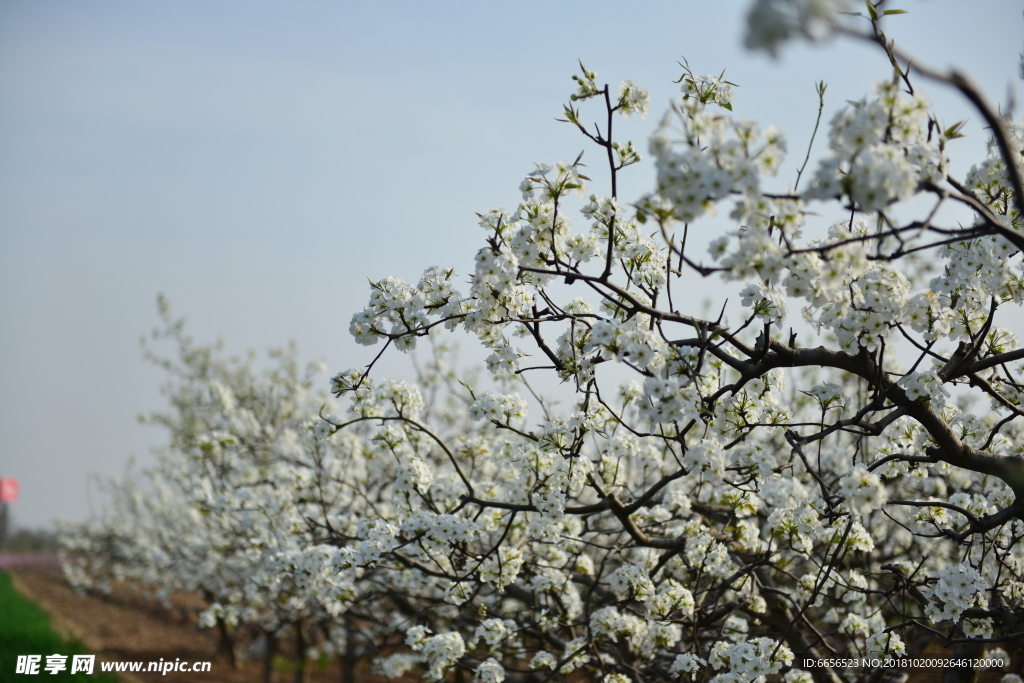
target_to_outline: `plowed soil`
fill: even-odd
[[[126,585],[115,586],[110,595],[96,594],[80,595],[71,588],[58,570],[51,568],[25,568],[11,572],[15,588],[46,611],[55,630],[82,643],[86,652],[98,654],[97,661],[137,661],[150,662],[167,661],[212,662],[210,673],[186,672],[119,674],[125,683],[187,683],[258,683],[263,681],[263,661],[240,661],[234,669],[227,654],[218,654],[218,640],[214,630],[198,628],[197,615],[205,606],[196,596],[172,595],[170,608],[156,605]],[[310,662],[306,679],[310,683],[340,682],[341,678],[340,664],[335,663],[325,669],[318,669]],[[273,672],[273,683],[291,682],[294,678],[287,662],[280,662]],[[364,666],[356,671],[358,683],[385,683],[386,679],[370,675]]]

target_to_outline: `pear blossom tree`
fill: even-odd
[[[312,390],[321,366],[300,367],[294,347],[272,350],[262,373],[254,368],[255,357],[227,358],[217,346],[196,345],[184,332],[183,321],[172,319],[166,300],[158,302],[163,324],[145,344],[147,357],[170,375],[164,388],[171,410],[143,416],[142,421],[165,427],[171,438],[152,469],[108,484],[109,509],[104,516],[62,529],[64,552],[85,562],[65,562],[65,574],[78,589],[110,590],[112,581],[126,579],[164,601],[176,590],[196,593],[208,602],[199,624],[218,628],[222,647],[234,663],[242,637],[259,634],[267,681],[271,678],[278,642],[285,637],[298,658],[297,681],[302,679],[306,660],[347,653],[345,611],[360,601],[351,576],[331,570],[332,548],[321,543],[307,520],[316,519],[328,526],[335,517],[347,520],[359,514],[352,506],[373,485],[368,481],[357,496],[333,488],[323,474],[349,467],[351,449],[335,450],[333,440],[316,438],[316,414],[326,396]],[[175,351],[171,357],[157,355],[156,346],[170,343]],[[324,501],[330,501],[332,516],[325,516]]]
[[[408,487],[431,486],[435,496],[443,490],[442,453],[426,454],[410,469],[396,460],[386,441],[371,424],[336,432],[318,415],[330,407],[329,397],[313,390],[315,378],[324,371],[318,363],[301,368],[294,347],[272,350],[259,371],[255,355],[227,358],[218,345],[196,345],[161,297],[158,305],[163,324],[144,343],[147,358],[170,375],[163,388],[170,410],[141,416],[143,421],[166,428],[170,438],[153,468],[106,484],[109,501],[106,513],[81,524],[67,524],[62,530],[65,575],[78,590],[110,591],[115,581],[126,581],[155,600],[165,601],[178,590],[197,594],[208,603],[199,618],[200,626],[217,628],[224,653],[235,663],[241,649],[263,660],[264,681],[274,680],[278,655],[295,658],[293,681],[305,681],[309,663],[340,659],[345,681],[354,682],[357,663],[401,642],[405,627],[422,609],[412,595],[410,576],[380,563],[394,548],[395,497]],[[464,400],[443,397],[447,387],[458,387],[449,350],[437,344],[433,357],[419,370],[417,385],[389,380],[361,396],[360,413],[383,422],[397,416],[439,423],[443,434],[475,431],[477,447],[483,450],[496,429],[473,429]],[[158,354],[157,346],[169,344],[175,349],[171,357]],[[452,480],[448,486],[456,498],[462,482]],[[468,530],[470,521],[452,521]]]
[[[466,290],[453,270],[433,265],[415,283],[389,277],[372,282],[369,304],[350,321],[355,340],[378,349],[370,365],[331,378],[336,407],[314,397],[296,369],[252,381],[252,372],[197,371],[172,393],[171,448],[152,478],[159,493],[148,498],[129,488],[117,498],[125,513],[71,534],[92,564],[72,568],[81,582],[121,575],[209,595],[206,623],[253,624],[269,635],[290,633],[318,653],[370,659],[384,676],[519,683],[573,680],[830,683],[890,679],[921,655],[951,658],[942,675],[947,681],[971,681],[981,666],[1019,667],[1024,635],[1024,350],[1011,328],[1024,298],[1024,123],[1006,119],[966,75],[921,66],[884,33],[885,16],[900,11],[836,0],[756,0],[748,13],[747,47],[776,54],[789,39],[842,37],[874,43],[893,68],[824,125],[827,150],[790,180],[778,173],[789,147],[781,130],[745,120],[732,83],[682,67],[680,91],[648,145],[657,183],[643,196],[620,199],[618,178],[643,160],[635,142],[619,137],[622,120],[649,110],[648,92],[631,80],[610,88],[582,65],[562,114],[588,148],[573,160],[539,165],[524,177],[512,206],[480,213],[481,246]],[[378,377],[374,367],[384,353],[440,343],[457,329],[471,333],[486,348],[489,380],[470,379],[436,354],[413,383]],[[959,178],[948,162],[962,128],[941,119],[924,94],[924,86],[959,90],[990,129],[988,153]],[[738,300],[711,317],[692,311],[694,280],[737,288]],[[711,225],[718,235],[707,252],[696,250],[692,233]]]
[[[987,657],[1007,665],[1024,640],[1024,464],[1021,399],[1024,350],[1006,321],[1024,299],[1021,263],[1024,125],[1004,118],[965,74],[933,70],[912,60],[883,32],[884,3],[871,3],[854,19],[850,3],[758,0],[749,12],[748,47],[775,53],[787,39],[837,34],[874,43],[893,65],[872,92],[841,110],[828,125],[827,153],[790,185],[776,176],[788,146],[780,130],[735,117],[733,84],[683,68],[681,90],[649,144],[658,179],[653,190],[626,203],[617,195],[618,176],[641,159],[634,143],[617,137],[617,119],[647,112],[648,93],[630,80],[613,90],[582,65],[563,115],[601,160],[601,178],[576,159],[538,166],[524,178],[516,205],[479,214],[484,235],[466,291],[451,270],[432,266],[415,284],[391,277],[373,282],[369,305],[353,317],[350,330],[359,343],[409,352],[421,341],[459,328],[475,335],[490,353],[486,366],[507,391],[468,390],[468,413],[484,430],[444,437],[417,416],[415,397],[382,397],[371,366],[335,375],[333,393],[352,402],[348,416],[328,419],[337,432],[372,424],[380,449],[393,454],[403,472],[372,536],[337,539],[344,566],[391,567],[418,613],[403,626],[407,648],[378,662],[393,677],[416,666],[426,681],[467,669],[482,683],[583,677],[615,681],[809,681],[878,680],[933,645],[957,660],[944,671],[946,681],[971,680]],[[989,151],[963,178],[952,175],[948,158],[962,129],[942,122],[924,94],[924,84],[962,92],[992,132]],[[694,276],[741,285],[740,303],[713,319],[694,314],[681,282]],[[733,225],[697,254],[688,233],[722,209]],[[544,375],[555,377],[569,397],[560,411],[533,388]],[[797,306],[816,334],[796,333],[786,319]],[[946,219],[949,206],[970,213],[966,224]],[[816,217],[831,211],[843,218],[823,223]]]

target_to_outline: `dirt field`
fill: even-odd
[[[71,589],[57,568],[35,567],[11,571],[15,588],[50,614],[54,630],[83,643],[86,652],[98,654],[97,659],[105,661],[172,661],[179,657],[182,661],[208,661],[213,663],[209,673],[184,672],[120,674],[125,683],[151,682],[174,683],[216,682],[221,683],[257,683],[262,681],[263,663],[256,661],[241,661],[237,670],[233,669],[226,655],[218,656],[216,634],[210,629],[200,630],[196,624],[196,614],[203,605],[196,599],[175,595],[170,610],[145,601],[128,589],[121,587],[108,596],[81,596]],[[310,662],[307,680],[311,683],[337,682],[341,680],[340,666],[336,664],[320,671]],[[370,675],[367,670],[359,670],[356,677],[362,683],[383,683],[386,679]],[[274,683],[292,681],[294,675],[281,666],[274,673]]]

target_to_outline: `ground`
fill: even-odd
[[[233,668],[227,656],[218,653],[216,632],[210,629],[199,629],[195,620],[203,604],[196,596],[172,595],[170,607],[155,605],[124,585],[115,587],[110,595],[79,595],[67,583],[57,568],[52,566],[34,566],[11,571],[15,588],[46,611],[58,633],[83,643],[85,652],[97,654],[101,661],[167,661],[179,658],[184,661],[211,661],[211,673],[184,672],[121,674],[123,683],[204,683],[256,683],[262,681],[263,666],[261,661],[241,661],[237,669]],[[341,678],[340,666],[335,663],[325,669],[312,669],[306,680],[312,683],[340,682]],[[911,671],[907,683],[928,683],[942,680],[942,671],[937,669],[919,669]],[[358,683],[386,683],[386,679],[370,674],[365,664],[361,664],[356,675]],[[286,662],[281,662],[275,669],[273,681],[279,683],[294,680]],[[952,653],[933,642],[921,657],[949,657]],[[987,671],[978,676],[979,683],[997,683],[1004,672]]]
[[[178,658],[184,661],[211,661],[210,673],[185,672],[121,674],[124,683],[154,682],[169,683],[253,683],[262,681],[263,665],[261,661],[240,661],[238,669],[233,669],[227,656],[218,654],[216,633],[211,629],[200,630],[196,623],[196,616],[203,603],[193,596],[172,596],[170,608],[148,602],[125,585],[116,587],[110,595],[80,595],[71,588],[57,569],[52,567],[31,567],[11,571],[16,589],[50,614],[53,627],[60,633],[83,643],[85,652],[98,654],[98,661],[172,661]],[[341,681],[339,664],[318,671],[314,668],[306,679],[311,683]],[[294,680],[285,663],[280,663],[274,674],[274,683]],[[356,673],[359,683],[383,683],[386,679],[370,675],[364,668]]]

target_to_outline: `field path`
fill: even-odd
[[[97,661],[135,661],[150,662],[182,660],[191,662],[204,661],[213,662],[209,673],[186,672],[119,674],[123,683],[214,683],[256,683],[262,680],[262,665],[258,662],[242,662],[237,670],[232,668],[226,656],[218,656],[216,636],[211,630],[200,630],[196,624],[196,614],[203,606],[197,599],[175,595],[170,608],[154,605],[124,586],[116,588],[111,595],[80,595],[71,588],[57,569],[52,567],[25,567],[10,572],[15,589],[47,612],[56,631],[83,644],[86,653],[98,655]],[[341,680],[336,668],[323,671],[311,671],[310,683]],[[290,681],[293,675],[278,670],[274,681]]]

